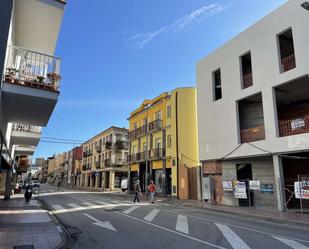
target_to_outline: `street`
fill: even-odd
[[[106,248],[111,249],[140,248],[148,249],[171,248],[179,249],[196,248],[208,248],[259,249],[263,248],[270,249],[283,249],[309,249],[308,229],[304,228],[258,220],[241,216],[219,213],[193,208],[188,208],[173,204],[173,202],[151,204],[144,200],[140,203],[133,204],[131,200],[125,197],[109,193],[104,193],[76,191],[58,191],[54,186],[41,185],[40,199],[62,225],[62,232],[70,235],[65,248]]]

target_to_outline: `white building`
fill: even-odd
[[[25,172],[25,167],[13,169],[15,162],[24,155],[32,156],[41,136],[41,128],[46,126],[57,102],[59,94],[60,70],[60,65],[61,59],[54,55],[63,15],[64,11],[65,0],[0,0],[0,82],[1,86],[0,95],[0,117],[1,139],[0,194],[4,192],[5,184],[7,191],[9,189],[12,173],[16,172],[19,173]]]
[[[303,0],[289,1],[273,12],[197,63],[197,84],[199,135],[199,155],[203,165],[204,179],[206,183],[210,180],[210,187],[205,193],[205,197],[222,204],[245,206],[252,205],[258,208],[277,208],[282,211],[288,208],[297,207],[298,202],[294,197],[286,204],[293,191],[293,184],[297,179],[297,175],[309,175],[309,34],[309,3]],[[233,191],[224,191],[222,181],[248,180],[259,180],[261,190],[252,190],[250,196],[251,200],[235,198]]]

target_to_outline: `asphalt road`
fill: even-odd
[[[154,205],[144,201],[138,204],[133,204],[132,200],[107,193],[98,193],[61,191],[57,192],[55,187],[42,185],[40,198],[53,215],[61,222],[64,234],[70,234],[66,248],[87,249],[185,249],[193,248],[195,249],[206,248],[247,249],[309,249],[309,229],[264,221],[234,215],[212,212],[199,209],[181,207],[171,204],[159,203]]]

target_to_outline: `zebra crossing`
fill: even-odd
[[[232,249],[252,249],[257,247],[250,247],[246,241],[246,238],[242,238],[236,232],[231,229],[228,225],[217,223],[210,224],[216,227],[218,232],[221,233],[224,238],[228,243]],[[132,206],[122,211],[123,214],[131,216],[136,220],[137,218],[142,221],[146,221],[152,224],[153,222],[157,227],[158,223],[154,223],[157,218],[163,211],[157,208],[151,208],[147,214],[143,217],[139,217],[138,213],[138,209],[142,208],[146,208],[148,207],[136,206]],[[302,249],[309,249],[308,244],[309,246],[309,241],[305,241],[308,245],[303,244],[295,239],[295,240],[278,236],[268,235],[272,238],[279,243],[277,248],[282,248],[278,246],[286,246],[283,248]],[[175,222],[175,231],[179,232],[185,235],[190,235],[194,237],[194,234],[191,234],[189,227],[190,221],[189,217],[185,215],[178,214]],[[268,248],[266,244],[265,247],[261,246],[258,248]]]

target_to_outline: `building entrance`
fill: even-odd
[[[236,168],[237,172],[237,180],[246,182],[247,199],[238,199],[239,201],[239,206],[243,206],[247,207],[249,206],[253,206],[253,198],[254,200],[253,192],[249,191],[249,181],[252,180],[252,165],[250,164],[237,164]],[[250,202],[251,200],[251,204]]]

